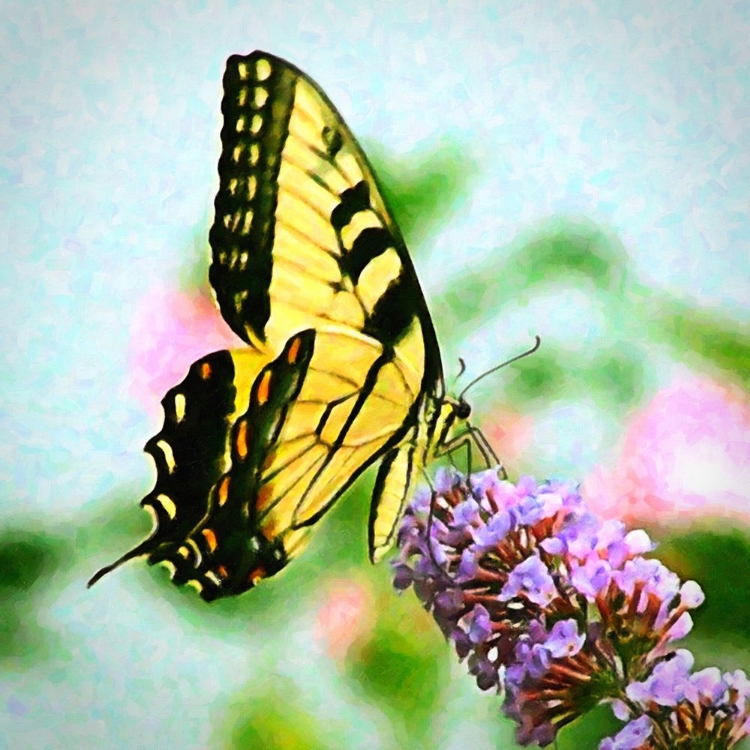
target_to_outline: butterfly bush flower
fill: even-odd
[[[516,484],[500,479],[494,470],[466,477],[455,471],[440,470],[433,490],[420,489],[406,512],[398,537],[400,554],[394,565],[394,585],[397,590],[413,589],[483,690],[495,689],[504,695],[503,712],[517,723],[517,739],[522,745],[552,743],[559,729],[600,702],[612,702],[616,716],[627,723],[617,736],[604,740],[599,747],[614,750],[678,748],[689,736],[706,738],[702,748],[729,748],[750,732],[750,684],[742,671],[723,675],[714,669],[691,674],[685,650],[674,650],[674,643],[692,629],[691,610],[703,603],[703,592],[694,581],[683,583],[659,561],[645,557],[655,547],[644,530],[628,531],[620,521],[601,521],[587,509],[574,483],[539,482],[524,476]]]

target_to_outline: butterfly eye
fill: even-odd
[[[471,407],[465,400],[460,400],[456,409],[456,414],[458,418],[463,420],[468,419],[471,413]]]

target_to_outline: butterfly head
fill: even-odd
[[[458,401],[454,403],[455,414],[456,418],[462,420],[466,420],[470,417],[472,410],[470,404],[461,396]]]

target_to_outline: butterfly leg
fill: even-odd
[[[468,424],[465,430],[440,446],[435,451],[435,457],[440,457],[447,454],[451,457],[461,449],[466,448],[467,462],[467,474],[472,474],[472,444],[477,450],[484,461],[485,469],[500,465],[500,462],[483,433],[480,429]],[[503,478],[507,477],[504,467],[501,467]]]
[[[434,454],[436,458],[448,455],[454,465],[453,457],[458,452],[466,448],[467,478],[470,490],[473,494],[473,489],[471,485],[472,463],[472,446],[474,446],[481,456],[487,469],[497,465],[503,479],[508,478],[505,470],[480,429],[468,424],[464,431],[435,449]],[[426,531],[429,556],[436,570],[442,569],[435,556],[432,540],[432,528],[438,494],[428,474],[423,467],[423,473],[431,491],[430,506]]]

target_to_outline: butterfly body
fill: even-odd
[[[156,525],[151,537],[91,580],[138,554],[171,565],[176,583],[193,582],[206,600],[241,593],[279,570],[304,547],[310,530],[364,469],[382,459],[375,486],[370,521],[370,555],[375,561],[386,550],[418,472],[445,443],[455,421],[465,416],[464,403],[446,400],[437,338],[411,260],[364,154],[337,111],[316,84],[294,66],[265,52],[229,57],[224,80],[222,146],[215,220],[208,237],[213,252],[209,276],[222,316],[244,344],[236,350],[216,352],[194,363],[184,381],[165,395],[165,427],[145,445],[157,465],[157,484],[141,503],[155,514]]]

